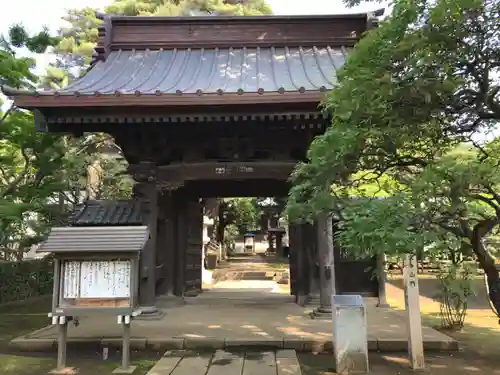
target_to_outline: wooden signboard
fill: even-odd
[[[128,307],[131,303],[131,271],[132,265],[130,260],[126,260],[76,261],[72,260],[70,261],[64,261],[62,267],[60,286],[61,290],[61,307]]]

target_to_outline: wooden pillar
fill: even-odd
[[[188,234],[187,229],[188,218],[187,211],[187,198],[183,189],[179,189],[174,192],[175,227],[175,244],[174,248],[175,256],[175,272],[174,294],[180,297],[184,297],[186,255],[187,239]]]
[[[160,295],[172,295],[174,290],[175,250],[175,214],[173,209],[172,196],[172,192],[167,190],[160,195],[160,214],[161,220],[159,220],[158,236],[158,242],[160,246],[157,246],[157,263],[162,266],[159,269],[161,273],[157,294]]]
[[[290,253],[289,260],[290,282],[290,294],[295,296],[297,302],[298,290],[298,278],[297,255],[297,235],[298,225],[294,224],[289,224],[288,230],[289,238],[289,245]]]
[[[187,211],[187,243],[185,249],[185,295],[191,296],[195,296],[202,292],[202,263],[203,241],[203,206],[197,197],[189,197]]]
[[[308,257],[304,247],[304,242],[305,226],[308,224],[298,224],[296,230],[296,241],[297,261],[296,259],[297,267],[297,292],[296,301],[298,305],[304,306],[307,302],[309,291],[309,276]]]
[[[130,166],[133,178],[136,182],[133,188],[133,197],[142,201],[142,218],[144,225],[148,226],[150,236],[141,254],[140,261],[139,302],[144,316],[155,314],[159,311],[155,308],[156,294],[156,252],[157,232],[158,210],[158,193],[156,185],[156,167],[154,163],[146,162],[140,162],[142,163]]]
[[[281,232],[277,232],[276,235],[276,252],[278,255],[279,256],[283,256],[283,240],[282,242],[283,237],[283,233]]]
[[[386,269],[386,255],[383,253],[377,255],[377,267],[378,289],[378,302],[377,307],[385,308],[389,307],[387,300],[386,293],[386,282],[387,278]]]
[[[332,310],[331,301],[332,295],[336,293],[334,262],[334,253],[332,229],[332,220],[330,215],[326,212],[323,212],[318,215],[317,224],[318,252],[318,257],[320,269],[320,305],[316,312],[320,314],[330,314]]]
[[[308,256],[309,276],[309,294],[308,303],[315,305],[319,304],[320,292],[320,274],[318,257],[317,252],[317,229],[316,224],[312,224],[307,226],[307,234],[304,238],[304,245],[306,248],[306,255]]]
[[[274,233],[272,231],[268,231],[268,252],[270,253],[274,252]]]

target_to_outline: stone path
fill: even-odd
[[[300,375],[302,374],[295,350],[285,350],[254,352],[233,352],[222,350],[218,350],[213,353],[186,351],[167,351],[164,355],[148,373],[147,375]]]
[[[313,320],[309,317],[312,307],[304,308],[294,303],[293,297],[278,293],[270,293],[267,287],[260,289],[250,289],[222,288],[208,291],[196,297],[186,298],[182,301],[167,298],[158,300],[158,305],[165,313],[160,320],[134,320],[131,327],[132,348],[139,350],[147,348],[157,350],[180,349],[232,349],[240,347],[267,347],[314,352],[331,351],[331,320]],[[369,350],[390,351],[407,350],[406,320],[404,313],[388,309],[374,307],[377,301],[366,299]],[[121,345],[121,329],[113,315],[81,316],[79,327],[69,326],[69,347],[85,345],[99,348],[103,346],[112,347]],[[49,326],[13,340],[10,345],[19,350],[30,351],[53,350],[57,336],[56,326]],[[429,327],[423,327],[424,347],[428,350],[457,350],[457,344],[455,340]]]

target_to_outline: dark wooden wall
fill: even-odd
[[[202,233],[203,210],[198,198],[190,195],[182,188],[172,192],[163,192],[160,196],[160,209],[157,246],[156,253],[157,264],[160,268],[156,290],[156,295],[174,295],[178,296],[195,295],[201,292],[202,278],[202,252],[203,248]]]
[[[291,294],[295,296],[297,301],[302,300],[308,300],[303,296],[313,296],[319,294],[319,274],[317,254],[317,229],[315,224],[290,224],[289,229],[290,251],[290,274]],[[376,259],[369,257],[365,259],[356,259],[349,255],[344,251],[334,242],[335,275],[336,285],[336,292],[339,294],[358,294],[369,297],[374,297],[378,296],[378,281],[375,276],[376,264]]]

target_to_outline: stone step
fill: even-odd
[[[181,350],[167,351],[161,359],[160,359],[146,375],[277,375],[302,375],[300,365],[295,350],[289,349],[269,351],[234,351],[218,350],[213,353]]]

